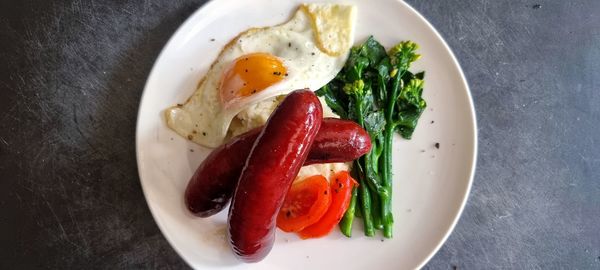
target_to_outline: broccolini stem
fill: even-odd
[[[358,186],[357,188],[357,193],[355,197],[356,199],[356,206],[357,208],[354,213],[355,217],[362,219],[363,218],[362,213],[362,208],[361,206],[362,204],[360,200],[360,196],[358,194]]]
[[[392,181],[391,182],[392,176],[391,172],[392,162],[392,152],[393,128],[389,132],[386,127],[384,137],[384,167],[383,165],[384,171],[384,185],[387,191],[387,196],[381,196],[381,211],[383,219],[383,233],[384,237],[388,238],[392,238],[393,218],[391,208]]]
[[[368,187],[367,188],[361,176],[360,183],[358,190],[359,194],[362,205],[362,213],[364,225],[365,235],[371,237],[375,234],[372,217],[371,206],[371,198]]]
[[[358,188],[354,187],[352,191],[352,195],[351,200],[349,206],[344,215],[339,225],[341,231],[345,236],[350,237],[351,237],[352,233],[352,226],[355,213],[356,204]]]
[[[373,157],[375,153],[372,148],[369,153],[366,154],[362,157],[360,159],[364,165],[363,167],[364,175],[365,173],[367,183],[373,192],[380,194],[386,192],[384,186],[382,186],[377,176],[377,167],[372,165],[375,164],[374,162]]]
[[[394,110],[394,106],[396,102],[400,87],[401,79],[406,70],[402,69],[403,70],[396,70],[395,74],[392,78],[392,86],[391,93],[387,98],[388,102],[384,112],[385,114],[386,123],[384,131],[384,143],[382,157],[383,155],[382,178],[383,185],[387,192],[386,196],[381,196],[381,211],[383,219],[383,225],[384,229],[383,233],[385,238],[391,238],[392,236],[393,216],[391,210],[392,180],[392,174],[391,170],[392,166],[392,150],[393,134],[395,127],[395,125],[392,118]]]
[[[372,201],[372,207],[373,223],[375,230],[379,230],[383,229],[382,217],[380,196],[373,196],[371,197]]]

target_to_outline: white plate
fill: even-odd
[[[195,218],[186,211],[183,202],[183,193],[188,180],[208,151],[180,137],[167,128],[163,115],[163,109],[186,100],[222,47],[238,33],[250,27],[275,25],[285,21],[302,1],[260,0],[250,1],[220,0],[209,2],[189,18],[174,35],[163,50],[148,79],[139,110],[136,139],[138,165],[141,182],[149,207],[160,229],[177,252],[194,268],[203,269],[411,269],[422,267],[441,246],[456,223],[466,201],[474,171],[476,156],[476,131],[474,110],[466,81],[456,60],[444,41],[428,22],[407,4],[395,0],[343,1],[358,5],[358,14],[356,42],[361,42],[371,33],[388,48],[399,41],[409,39],[420,44],[422,57],[412,70],[426,70],[426,85],[424,93],[428,106],[411,141],[397,138],[394,144],[394,188],[393,204],[395,223],[393,240],[382,240],[381,234],[373,238],[364,237],[360,220],[357,222],[351,239],[344,238],[337,230],[326,238],[302,241],[294,235],[278,231],[275,246],[267,258],[258,264],[244,264],[235,260],[225,241],[226,211],[208,219]],[[440,150],[433,147],[436,142],[440,142]]]

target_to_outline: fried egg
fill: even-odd
[[[216,147],[224,142],[233,118],[245,109],[267,99],[286,94],[297,89],[307,88],[317,90],[335,77],[344,65],[354,38],[354,28],[356,13],[354,6],[335,4],[302,4],[289,21],[277,26],[250,29],[238,35],[223,49],[191,97],[183,104],[168,108],[165,113],[167,125],[180,135],[196,143],[209,147]]]

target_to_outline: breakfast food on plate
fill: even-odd
[[[167,125],[183,137],[202,145],[215,148],[224,142],[232,119],[243,110],[264,100],[289,93],[293,90],[306,88],[316,90],[331,80],[342,68],[354,39],[355,8],[353,6],[333,4],[305,4],[300,7],[289,21],[277,26],[250,29],[242,33],[227,44],[200,83],[194,94],[183,104],[169,108],[166,112]]]
[[[302,4],[289,21],[277,26],[250,29],[238,35],[223,49],[193,94],[185,103],[167,109],[165,114],[168,127],[192,142],[214,149],[199,166],[188,183],[184,196],[185,203],[190,212],[200,217],[208,217],[222,210],[231,201],[228,218],[228,237],[231,248],[239,259],[246,262],[261,261],[273,247],[276,227],[286,232],[294,232],[302,239],[322,237],[328,234],[339,224],[342,234],[350,237],[355,214],[363,216],[365,236],[373,236],[376,230],[383,230],[383,237],[392,238],[391,184],[392,180],[392,142],[395,132],[409,140],[426,105],[422,97],[424,72],[413,74],[409,70],[410,64],[419,58],[416,44],[409,41],[399,43],[388,51],[370,36],[362,45],[351,48],[354,38],[355,8],[347,4]]]
[[[316,222],[311,222],[305,227],[299,229],[299,236],[304,239],[321,237],[329,234],[338,223],[344,215],[351,203],[352,193],[353,188],[357,187],[357,182],[353,179],[347,171],[337,172],[330,184],[330,190],[326,193],[331,194],[332,199],[327,211],[318,218]],[[284,212],[283,219],[287,218],[287,213]],[[289,205],[294,205],[293,200]],[[278,223],[283,222],[278,220]]]
[[[297,174],[308,156],[310,148],[321,125],[322,117],[322,108],[320,102],[313,92],[309,90],[298,90],[289,94],[271,116],[254,144],[243,169],[231,203],[228,221],[228,236],[234,252],[241,260],[248,262],[255,262],[263,259],[271,249],[275,239],[275,219],[284,201],[285,196]]]
[[[241,171],[253,145],[263,127],[259,127],[235,137],[228,142],[213,150],[198,168],[188,183],[185,194],[185,201],[189,210],[196,215],[202,217],[208,217],[221,211],[229,202],[238,181]],[[304,165],[308,165],[320,163],[347,162],[358,158],[368,152],[372,146],[369,135],[355,122],[333,118],[324,118]],[[314,171],[307,170],[311,175],[320,174],[318,167],[313,166]]]
[[[358,189],[340,223],[340,228],[343,234],[350,237],[356,206],[362,215],[366,236],[374,236],[376,230],[382,230],[384,238],[392,238],[393,220],[391,199],[392,191],[392,148],[393,136],[397,133],[409,140],[427,104],[422,97],[424,72],[414,74],[409,71],[410,64],[421,57],[416,52],[418,46],[414,42],[408,41],[401,42],[386,52],[385,48],[370,36],[362,45],[354,47],[342,71],[330,82],[317,92],[335,112],[343,118],[355,121],[369,132],[373,146],[371,151],[361,158],[354,161],[354,167],[362,169],[356,173],[359,182]]]

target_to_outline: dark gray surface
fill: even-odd
[[[82,0],[62,1],[0,1],[0,269],[187,268],[161,235],[146,206],[137,175],[134,142],[137,106],[147,76],[160,50],[175,30],[203,1],[86,1]],[[425,268],[430,269],[600,269],[600,0],[575,1],[410,1],[440,31],[456,54],[470,83],[477,110],[479,130],[479,157],[475,181],[467,207],[453,234]]]

